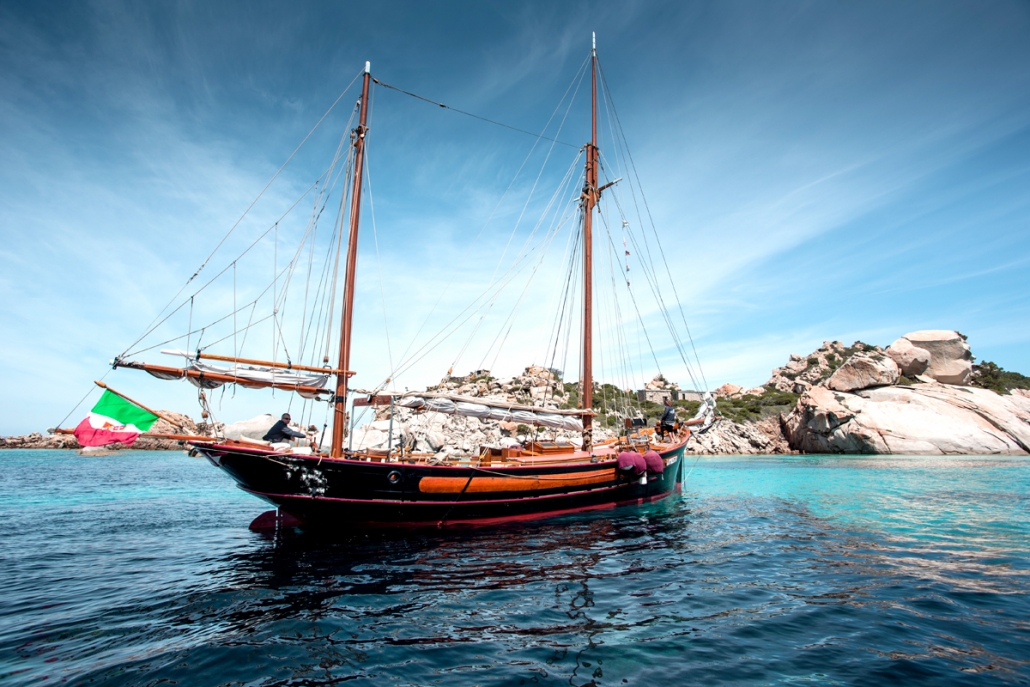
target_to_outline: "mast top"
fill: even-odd
[[[370,73],[370,61],[366,61],[364,71],[365,74]]]
[[[595,54],[596,52],[596,32],[592,32],[592,50]]]

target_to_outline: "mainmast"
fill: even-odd
[[[584,251],[583,255],[584,271],[584,286],[582,378],[582,405],[584,410],[591,410],[592,404],[592,213],[598,199],[597,180],[598,175],[597,164],[598,159],[596,140],[597,119],[596,68],[596,34],[592,34],[591,75],[591,141],[587,146],[585,166],[585,185],[582,198]],[[592,449],[592,416],[583,415],[583,448],[588,451]],[[341,361],[341,368],[347,368]]]
[[[353,134],[355,151],[349,237],[346,258],[346,265],[341,322],[341,332],[336,392],[334,403],[333,426],[331,453],[332,457],[341,457],[346,423],[346,402],[348,383],[348,373],[353,329],[352,327],[355,275],[358,245],[358,231],[363,172],[369,87],[370,87],[370,63],[366,61],[360,105],[359,123]]]

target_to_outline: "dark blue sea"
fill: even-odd
[[[85,458],[70,452],[0,452],[0,683],[6,687],[58,683],[97,685],[748,685],[1027,684],[1030,677],[1030,459],[986,457],[809,457],[689,458],[684,492],[661,503],[508,527],[418,534],[312,533],[254,534],[247,524],[267,508],[203,460],[172,452],[128,452]]]

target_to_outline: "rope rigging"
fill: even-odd
[[[461,110],[373,79],[373,83],[451,111],[534,137],[533,145],[467,250],[463,264],[523,174],[541,141],[549,141],[537,174],[523,184],[525,199],[519,207],[511,203],[512,227],[484,287],[467,304],[427,338],[423,337],[445,295],[460,274],[456,268],[401,355],[394,360],[387,306],[387,285],[384,279],[367,146],[363,169],[355,169],[354,108],[330,164],[281,216],[265,228],[240,254],[198,287],[193,283],[358,78],[348,85],[178,292],[119,358],[138,355],[185,338],[189,353],[193,335],[198,334],[197,354],[232,339],[233,356],[242,357],[251,331],[263,347],[269,343],[262,327],[270,327],[272,365],[283,355],[287,364],[328,365],[329,355],[340,342],[334,320],[340,307],[341,266],[352,200],[349,179],[363,173],[382,305],[388,375],[375,387],[379,392],[448,341],[456,350],[448,375],[466,355],[479,355],[472,342],[482,334],[487,341],[478,366],[496,366],[529,303],[534,303],[536,277],[552,265],[547,255],[560,234],[566,238],[563,254],[555,266],[560,279],[549,295],[554,314],[544,345],[543,358],[551,369],[569,370],[570,355],[579,356],[573,343],[582,337],[583,310],[582,255],[582,174],[577,174],[586,148],[559,140],[587,72],[588,58],[581,66],[539,135]],[[597,332],[600,379],[631,389],[652,361],[661,374],[661,361],[670,351],[656,348],[635,293],[628,279],[630,248],[660,311],[678,354],[695,388],[706,382],[662,244],[653,249],[646,225],[657,242],[657,229],[642,191],[637,199],[639,177],[602,71],[600,92],[614,152],[613,167],[603,155],[596,158],[598,172],[607,183],[597,182],[597,212],[605,230],[608,258],[594,276],[594,281],[610,282],[610,293],[600,289],[591,336]],[[194,328],[194,301],[232,269],[231,313]],[[271,259],[271,280],[252,297],[261,284],[241,289],[237,276],[240,260],[253,253],[250,261]],[[150,346],[140,346],[180,313],[189,305],[186,333]],[[602,382],[599,397],[601,412],[630,414],[630,407],[623,393],[609,398],[610,385]],[[619,198],[608,173],[623,169],[633,171],[626,175],[633,203],[624,207]],[[218,303],[220,295],[228,300],[227,285],[221,282],[197,302],[197,321],[210,320],[200,302]],[[663,266],[687,334],[682,337],[671,306],[661,294],[666,282],[658,277]],[[578,152],[559,179],[560,163],[553,155],[557,145],[572,147]],[[327,207],[339,201],[330,231],[317,229]],[[304,397],[297,415],[311,423],[317,402]],[[280,239],[288,250],[297,233],[300,239],[285,265],[278,262]],[[622,223],[624,257],[620,254],[611,228],[616,216]],[[306,220],[290,215],[311,193],[312,207]],[[299,319],[294,361],[285,335]],[[549,199],[538,189],[556,179],[557,183]],[[632,324],[636,324],[637,352],[631,351]],[[637,223],[631,226],[625,212],[636,210]],[[620,301],[622,288],[629,299],[629,307]],[[201,406],[210,414],[210,406],[202,395]],[[304,279],[304,289],[294,286],[295,279]],[[376,90],[369,89],[369,112]],[[323,425],[329,426],[330,402]],[[469,330],[463,341],[451,339]],[[556,123],[554,138],[545,134]],[[540,210],[531,227],[528,218]],[[172,307],[185,292],[189,297]],[[644,343],[651,360],[644,357]]]
[[[535,133],[490,119],[456,108],[447,105],[399,88],[373,78],[372,81],[376,84],[388,89],[396,91],[414,98],[463,115],[521,133],[562,145],[574,148],[580,147],[560,140]]]

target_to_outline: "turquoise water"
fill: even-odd
[[[733,684],[1024,684],[1030,681],[1030,530],[1030,459],[963,457],[744,457],[688,459],[684,494],[660,503],[503,528],[411,534],[253,534],[246,525],[266,508],[206,462],[177,453],[130,452],[87,458],[68,452],[0,452],[0,517],[7,528],[0,540],[0,683],[247,685],[418,684],[520,685]]]

